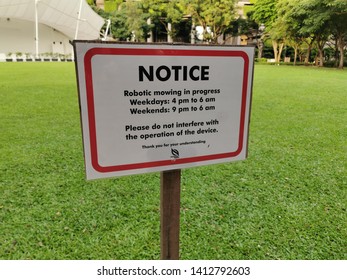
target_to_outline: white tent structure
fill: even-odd
[[[9,53],[26,53],[36,57],[44,53],[67,54],[72,54],[72,48],[68,40],[75,39],[91,40],[100,38],[100,30],[104,23],[104,20],[92,10],[85,0],[0,0],[0,58]]]

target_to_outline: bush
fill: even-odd
[[[260,63],[267,63],[267,58],[255,58],[255,62]]]

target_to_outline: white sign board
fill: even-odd
[[[249,125],[254,53],[254,47],[240,47],[181,45],[151,45],[102,43],[83,41],[74,42],[84,147],[87,179],[92,179],[184,168],[245,159],[247,155],[248,129]]]

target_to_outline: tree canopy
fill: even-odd
[[[280,40],[281,42],[297,46],[301,44],[305,44],[307,49],[306,62],[308,62],[309,55],[314,43],[318,51],[320,65],[323,65],[323,50],[328,41],[335,40],[336,49],[339,50],[339,61],[338,66],[342,69],[344,61],[344,50],[346,46],[347,36],[347,1],[343,0],[258,0],[254,7],[253,19],[259,24],[265,24],[266,28],[266,32],[275,45]],[[275,46],[274,47],[275,57],[276,57]]]
[[[302,54],[308,64],[312,48],[316,49],[318,54],[316,60],[323,66],[324,52],[328,45],[335,45],[335,60],[340,68],[343,68],[347,36],[347,0],[251,0],[254,4],[250,19],[241,19],[237,13],[237,0],[131,0],[124,2],[118,0],[104,2],[114,7],[112,11],[105,12],[97,11],[106,18],[111,18],[112,24],[111,28],[112,36],[118,40],[126,40],[145,41],[151,31],[158,30],[177,40],[182,26],[186,25],[184,33],[189,33],[191,27],[199,26],[203,30],[201,35],[204,42],[211,43],[221,43],[226,34],[250,34],[256,30],[262,34],[262,40],[271,40],[276,61],[279,62],[281,55],[284,46],[291,46],[295,51],[294,60],[298,55],[299,50],[305,50],[306,53]],[[265,26],[265,30],[258,31],[260,26]],[[245,30],[244,26],[249,26],[250,31]],[[249,25],[242,21],[250,21]],[[253,22],[259,25],[255,27]],[[241,22],[243,27],[239,28]],[[88,1],[92,4],[93,0]]]
[[[221,36],[231,25],[232,21],[236,19],[236,14],[235,10],[236,0],[208,0],[210,1],[202,0],[182,0],[182,2],[186,4],[186,13],[190,14],[194,22],[198,25],[203,26],[203,36],[204,40],[211,41],[214,43],[216,43],[219,36]],[[208,27],[210,28],[211,32],[208,31]]]

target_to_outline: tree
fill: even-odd
[[[236,17],[235,4],[236,6],[236,0],[181,0],[186,9],[187,14],[190,14],[195,25],[199,25],[203,27],[203,37],[204,41],[208,41],[213,43],[217,43],[217,39],[229,28],[232,22]],[[211,32],[208,31],[210,28]]]
[[[279,0],[277,4],[278,16],[282,21],[282,26],[286,35],[286,43],[294,49],[294,65],[295,65],[299,53],[299,49],[302,45],[306,43],[308,47],[308,53],[310,48],[310,42],[313,40],[306,40],[309,35],[307,34],[302,34],[301,29],[301,24],[300,20],[293,19],[293,14],[301,0]],[[309,54],[306,53],[306,57],[309,57]]]
[[[118,6],[118,10],[112,13],[112,33],[115,38],[123,40],[129,37],[129,33],[138,40],[144,40],[148,35],[149,28],[153,28],[155,24],[161,24],[169,37],[174,37],[186,27],[182,29],[182,23],[189,22],[188,17],[196,25],[203,26],[203,30],[204,41],[216,43],[218,38],[228,29],[230,29],[231,24],[236,18],[236,11],[235,7],[237,0],[131,0],[123,3]],[[153,24],[148,24],[149,19]],[[211,33],[206,31],[211,29]]]
[[[340,53],[340,58],[339,67],[343,68],[344,52],[344,48],[346,44],[347,22],[347,1],[343,0],[307,0],[303,1],[297,0],[279,0],[278,6],[279,16],[284,20],[286,28],[286,33],[295,38],[300,38],[308,45],[305,63],[308,62],[310,51],[314,43],[316,44],[318,50],[320,65],[323,66],[323,60],[324,56],[323,49],[331,34],[335,35]]]
[[[266,25],[267,28],[271,28],[273,24],[277,18],[277,12],[276,8],[277,0],[258,0],[255,4],[253,8],[253,11],[252,18],[258,22],[258,24],[262,24]]]
[[[149,27],[147,23],[147,19],[149,16],[149,14],[143,11],[143,3],[140,1],[132,0],[134,1],[128,1],[124,2],[121,6],[121,10],[123,8],[126,15],[126,25],[129,31],[131,31],[131,40],[139,42],[144,41],[148,37]]]
[[[166,32],[169,37],[175,37],[176,33],[175,25],[177,25],[183,21],[184,12],[184,8],[179,0],[142,0],[142,4],[143,10],[148,16],[152,22],[161,24],[165,28]]]
[[[269,37],[272,41],[273,51],[274,49],[275,62],[279,63],[280,59],[282,50],[283,50],[284,42],[285,29],[283,27],[283,20],[278,17],[278,13],[277,6],[278,0],[258,0],[254,6],[252,17],[259,25],[265,25],[264,35]]]
[[[109,12],[98,8],[94,5],[91,5],[95,12],[105,19],[111,19],[111,33],[113,38],[120,41],[126,41],[130,40],[135,41],[144,41],[148,35],[149,27],[146,21],[148,16],[145,12],[144,14],[140,1],[134,0],[120,3],[116,10]],[[102,29],[105,30],[105,25]]]
[[[111,33],[113,38],[119,41],[126,41],[131,39],[132,34],[127,23],[128,16],[126,11],[123,7],[123,10],[120,6],[119,9],[115,11],[110,14],[111,26]]]
[[[347,43],[347,1],[343,0],[335,0],[331,1],[325,0],[326,5],[330,12],[330,20],[329,25],[333,35],[335,36],[337,45],[337,49],[339,50],[339,61],[338,68],[342,69],[344,64],[344,50]]]
[[[323,57],[324,59],[323,49],[328,39],[330,32],[328,27],[329,17],[329,13],[326,9],[324,2],[320,0],[306,0],[308,1],[298,2],[292,11],[291,17],[298,22],[297,27],[299,25],[298,32],[303,37],[308,38],[304,41],[308,42],[308,50],[305,62],[308,63],[307,59],[308,60],[312,46],[315,43],[317,47],[319,55],[320,66],[323,66]]]

